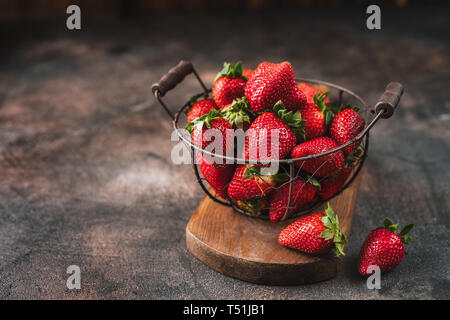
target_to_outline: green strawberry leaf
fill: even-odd
[[[284,122],[291,128],[294,133],[300,134],[305,141],[305,135],[304,128],[306,121],[302,119],[301,114],[298,110],[294,113],[293,111],[288,111],[280,99],[279,101],[274,104],[273,108],[273,112]]]
[[[328,108],[326,102],[325,104],[325,100],[331,92],[328,91],[322,94],[319,92],[316,93],[313,98],[314,102],[319,109],[323,112]]]
[[[195,95],[190,98],[189,101],[187,108],[185,109],[185,113],[187,114],[195,103],[208,98],[208,94],[203,94],[205,95],[199,96],[199,97]]]
[[[246,97],[242,97],[234,100],[230,106],[223,110],[222,114],[225,119],[233,126],[233,125],[240,129],[244,129],[244,123],[251,123],[252,118],[256,117],[255,113],[250,109],[249,103]]]
[[[241,78],[247,81],[247,78],[243,76],[242,72],[243,70],[241,61],[238,61],[233,67],[230,63],[226,62],[225,62],[221,71],[219,72],[214,80],[214,82],[218,79],[222,77],[237,78]]]
[[[186,125],[186,130],[187,130],[191,133],[193,132],[194,128],[202,129],[205,125],[207,128],[211,128],[211,121],[217,118],[223,117],[221,113],[215,109],[211,109],[209,113],[201,116],[202,117],[197,118],[191,122]]]
[[[322,222],[327,229],[322,232],[320,236],[326,240],[333,239],[334,247],[334,252],[336,256],[345,255],[344,251],[344,247],[347,243],[347,241],[344,234],[341,233],[339,225],[339,220],[333,209],[328,202],[328,206],[325,212],[325,216],[321,218]]]
[[[398,224],[393,224],[389,219],[385,219],[383,222],[383,227],[388,230],[395,233],[398,227]]]
[[[407,234],[414,226],[414,224],[409,224],[407,225],[400,231],[399,235],[402,236]]]
[[[244,173],[244,178],[245,180],[253,178],[255,176],[260,176],[261,172],[260,173],[261,167],[257,166],[250,166],[249,168],[248,166]]]
[[[288,181],[290,178],[290,176],[288,174],[284,173],[280,173],[273,175],[273,178],[275,182],[280,183]]]
[[[329,126],[332,122],[333,119],[335,115],[333,111],[331,110],[326,110],[325,113],[325,122],[326,126]]]

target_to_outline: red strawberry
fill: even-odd
[[[249,101],[251,109],[256,113],[267,111],[272,109],[273,105],[281,99],[288,109],[297,110],[304,106],[306,99],[305,95],[300,91],[296,85],[294,74],[292,66],[289,62],[285,62],[278,64],[263,62],[257,68],[247,82],[245,89],[245,95]]]
[[[334,253],[337,255],[344,255],[343,247],[345,246],[347,242],[345,237],[341,232],[339,226],[339,220],[329,203],[325,213],[314,213],[303,217],[286,227],[280,234],[278,238],[278,241],[281,245],[299,250],[306,253],[313,254],[321,254],[329,252],[334,246]]]
[[[344,165],[344,157],[343,152],[340,150],[318,158],[295,162],[294,164],[314,176],[321,177],[327,177],[332,175]],[[298,145],[291,151],[291,158],[298,158],[321,153],[337,148],[338,146],[333,140],[327,137],[319,137],[305,142]]]
[[[270,202],[270,209],[269,213],[271,222],[275,222],[286,219],[290,216],[296,211],[312,201],[317,193],[317,188],[310,183],[305,181],[298,176],[293,182],[292,197],[289,206],[290,207],[288,212],[285,217],[285,215],[290,193],[289,190],[289,183],[285,183],[271,195]]]
[[[255,116],[253,112],[249,107],[248,100],[244,97],[235,100],[230,104],[223,107],[221,110],[223,117],[232,125],[234,129],[241,129],[245,131],[249,128],[251,122],[251,118]]]
[[[290,151],[296,144],[296,133],[303,133],[302,127],[304,126],[304,121],[301,120],[301,115],[298,111],[294,113],[286,110],[281,101],[279,101],[273,107],[274,113],[270,112],[266,112],[257,117],[252,123],[245,138],[244,153],[243,155],[244,159],[257,160],[276,160],[285,158],[289,155]],[[272,147],[278,155],[272,153]],[[275,137],[278,132],[278,138]]]
[[[378,266],[381,272],[387,272],[395,268],[403,260],[405,253],[404,244],[409,244],[412,239],[407,233],[412,229],[413,224],[406,225],[398,235],[396,232],[398,225],[393,225],[392,222],[387,219],[383,222],[384,227],[376,229],[369,234],[364,243],[359,254],[358,269],[359,273],[364,276],[371,275],[368,271],[369,266]]]
[[[284,174],[264,175],[261,172],[262,168],[258,166],[246,165],[239,165],[234,173],[232,180],[228,187],[228,194],[231,199],[238,200],[244,200],[263,197],[271,193],[278,182],[283,181],[287,178]]]
[[[325,135],[328,126],[331,122],[333,118],[334,114],[328,107],[325,102],[329,93],[329,91],[321,95],[317,92],[313,98],[314,103],[307,103],[301,110],[302,119],[306,121],[304,129],[306,137],[306,141],[316,137],[320,137]]]
[[[244,69],[242,73],[245,78],[249,79],[253,73],[255,71],[251,69]]]
[[[319,196],[325,200],[330,198],[334,195],[339,191],[340,191],[343,186],[347,180],[356,164],[359,160],[359,158],[362,152],[361,149],[357,149],[354,153],[346,158],[343,168],[336,173],[332,176],[320,182],[321,187],[320,188]]]
[[[213,98],[216,103],[220,108],[232,103],[234,99],[243,97],[247,79],[242,74],[242,62],[237,62],[234,67],[229,63],[224,63],[224,66],[217,76],[214,82],[212,89],[212,94]]]
[[[219,164],[215,163],[213,158],[203,154],[197,150],[196,156],[199,169],[203,176],[209,184],[220,197],[225,198],[227,194],[227,187],[233,175],[234,171],[234,165],[230,164]]]
[[[212,109],[217,109],[217,107],[214,101],[205,97],[201,100],[197,100],[195,96],[190,99],[190,104],[187,110],[186,109],[187,118],[187,122],[191,122],[205,114],[210,113],[208,112]]]
[[[320,96],[329,90],[322,91],[320,90],[316,87],[304,82],[300,82],[297,86],[300,90],[301,91],[305,94],[306,98],[308,104],[315,104],[314,97],[318,92]],[[324,100],[325,103],[329,103],[330,101],[328,97],[327,96]]]
[[[215,140],[216,136],[220,134],[223,141],[221,152],[216,152],[219,150],[214,150],[215,152],[226,156],[229,152],[233,152],[234,135],[232,127],[227,120],[222,117],[221,113],[214,109],[211,109],[209,113],[202,116],[187,124],[186,129],[192,133],[192,140],[195,145],[204,149]]]
[[[356,111],[351,108],[347,108],[338,113],[334,118],[331,124],[330,129],[330,136],[339,144],[337,145],[342,145],[354,138],[364,129],[365,125],[365,121]],[[344,152],[347,154],[351,153],[360,145],[360,140],[344,148]]]

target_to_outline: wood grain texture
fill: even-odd
[[[278,235],[283,228],[295,220],[295,218],[281,223],[272,223],[268,221],[250,217],[234,212],[232,208],[221,205],[206,197],[201,202],[186,227],[186,241],[189,251],[198,259],[215,270],[229,276],[254,283],[274,285],[294,285],[310,283],[326,280],[334,277],[340,270],[342,263],[342,258],[337,258],[331,253],[319,256],[306,255],[296,250],[283,247],[277,241]],[[339,217],[342,232],[348,237],[350,232],[353,214],[361,177],[362,171],[351,185],[351,186],[330,202]],[[314,211],[316,212],[324,211],[326,204]]]

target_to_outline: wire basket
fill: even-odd
[[[209,152],[194,144],[190,135],[183,130],[187,122],[185,111],[189,105],[189,101],[180,107],[174,115],[162,99],[164,95],[182,81],[188,75],[193,72],[203,90],[196,97],[211,93],[211,89],[207,88],[190,62],[181,61],[178,65],[174,67],[156,83],[152,87],[152,92],[161,105],[171,118],[173,126],[179,137],[191,150],[193,169],[198,182],[204,191],[212,200],[226,206],[231,206],[236,211],[242,214],[263,219],[270,219],[266,213],[270,209],[271,197],[279,190],[289,194],[287,202],[283,207],[283,213],[280,221],[300,216],[309,212],[338,195],[352,183],[359,173],[367,156],[369,143],[369,131],[380,118],[387,118],[391,117],[400,100],[404,88],[400,83],[394,82],[389,83],[379,100],[372,109],[360,96],[345,88],[325,81],[306,79],[295,79],[299,82],[304,82],[314,85],[326,86],[330,92],[329,99],[338,105],[345,104],[357,105],[360,109],[359,114],[365,119],[365,127],[357,136],[336,148],[317,154],[309,155],[304,157],[275,160],[270,161],[278,164],[280,171],[288,178],[281,183],[268,186],[257,199],[262,207],[257,211],[250,208],[247,202],[233,200],[228,196],[220,197],[207,182],[208,176],[203,176],[196,161],[199,154],[227,161],[223,166],[233,166],[250,164],[250,161],[241,157],[231,157]],[[337,192],[327,198],[320,197],[317,191],[314,198],[299,206],[302,201],[298,198],[301,190],[309,184],[314,178],[320,182],[326,181],[330,177],[315,177],[315,173],[307,173],[302,170],[304,164],[309,161],[326,157],[330,161],[344,149],[355,143],[359,143],[358,150],[359,155],[352,167],[351,172],[346,174],[345,181]],[[217,169],[224,168],[217,164]],[[302,183],[299,190],[298,181]]]

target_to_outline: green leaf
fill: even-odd
[[[302,120],[301,114],[298,110],[294,113],[293,111],[288,111],[280,99],[279,101],[274,104],[273,108],[273,112],[284,122],[291,128],[293,132],[301,135],[305,140],[305,133],[303,129],[307,121]]]
[[[221,113],[215,109],[211,109],[209,113],[201,116],[201,117],[195,119],[191,122],[186,125],[186,130],[187,130],[191,133],[193,132],[194,128],[200,129],[204,127],[202,126],[206,126],[207,128],[211,128],[211,121],[217,118],[223,117]]]
[[[414,226],[414,224],[409,224],[407,225],[400,231],[399,235],[402,236],[407,234]]]
[[[238,128],[243,129],[245,123],[251,123],[253,117],[255,117],[255,113],[250,109],[249,103],[246,97],[242,97],[234,100],[230,106],[223,110],[222,114],[225,119],[233,126],[233,125]]]
[[[327,229],[321,233],[320,236],[321,237],[325,239],[325,240],[329,240],[333,238],[334,236],[334,232],[332,230],[328,229]]]
[[[280,183],[288,181],[290,178],[290,176],[288,174],[284,173],[281,173],[273,175],[273,178],[275,182]]]
[[[262,169],[258,166],[250,166],[249,168],[248,166],[244,173],[244,179],[250,179],[254,177],[255,176],[260,176],[260,169]]]
[[[326,110],[325,113],[325,123],[328,127],[331,124],[333,119],[335,115],[333,111],[331,110]]]
[[[319,190],[321,189],[321,185],[318,179],[312,176],[309,176],[307,179],[308,182],[319,189]]]
[[[247,78],[242,75],[243,68],[242,67],[242,62],[240,61],[233,66],[229,63],[225,62],[221,71],[219,72],[214,80],[214,82],[218,79],[225,76],[231,78],[242,78],[247,81]]]

